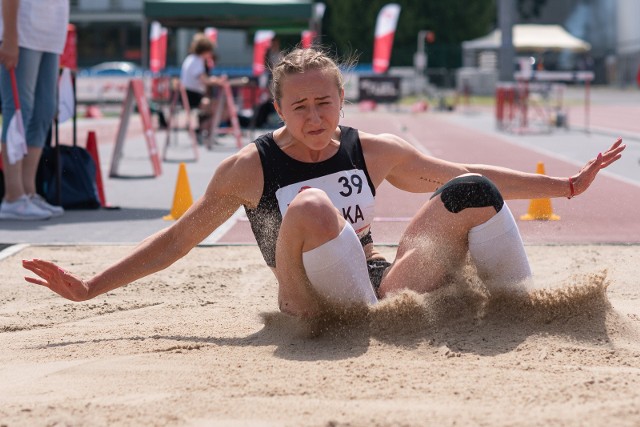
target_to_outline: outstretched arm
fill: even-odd
[[[467,165],[467,169],[471,172],[479,173],[489,178],[497,185],[505,199],[516,199],[558,197],[571,197],[581,194],[587,190],[595,179],[600,170],[605,168],[621,158],[622,152],[626,147],[620,137],[611,147],[586,163],[579,172],[570,177],[554,177],[545,175],[520,172],[509,169],[482,165]]]
[[[483,164],[464,164],[447,161],[424,155],[404,140],[392,134],[373,135],[361,133],[361,138],[370,175],[376,186],[385,179],[398,188],[411,192],[432,192],[452,178],[467,173],[478,173],[492,180],[500,190],[505,199],[519,199],[575,196],[587,190],[600,171],[620,159],[626,146],[622,144],[622,139],[616,140],[613,145],[590,161],[576,174],[571,177],[571,186],[569,177],[557,177],[518,171],[513,169]],[[573,195],[570,189],[573,185]]]
[[[50,262],[38,259],[30,260],[23,260],[23,266],[38,277],[24,277],[27,282],[46,287],[65,298],[75,301],[84,301],[127,284],[165,268],[187,254],[190,250],[211,233],[237,210],[240,205],[247,202],[244,196],[251,193],[261,183],[253,184],[249,180],[239,181],[235,178],[241,175],[242,165],[238,166],[237,159],[230,158],[221,164],[211,181],[204,195],[173,225],[152,235],[139,244],[129,255],[88,280],[84,280]]]
[[[154,234],[143,241],[127,256],[90,279],[85,281],[52,263],[44,260],[23,260],[23,266],[39,277],[25,277],[25,281],[47,287],[61,296],[74,301],[84,301],[132,282],[140,278],[164,269],[185,255],[237,209],[239,205],[231,202],[216,204],[217,215],[211,215],[207,196],[203,196],[173,225]]]

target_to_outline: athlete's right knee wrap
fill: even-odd
[[[467,208],[487,207],[491,206],[498,212],[501,210],[504,203],[502,196],[496,186],[486,177],[478,175],[464,175],[450,180],[433,193],[431,199],[439,195],[446,209],[453,213],[458,213]]]
[[[337,237],[312,250],[303,253],[303,266],[312,286],[321,297],[333,303],[346,304],[373,304],[378,301],[369,277],[365,255],[360,242],[351,225],[345,224],[344,228]]]

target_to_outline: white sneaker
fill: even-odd
[[[8,202],[4,199],[0,205],[0,219],[23,220],[43,220],[51,218],[52,214],[48,211],[43,209],[32,203],[29,197],[23,194],[20,198],[13,202]]]
[[[33,194],[29,196],[31,202],[38,207],[43,210],[51,212],[51,217],[58,217],[64,214],[64,209],[60,206],[52,205],[47,202],[43,197],[38,194]]]

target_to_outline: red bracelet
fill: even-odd
[[[575,191],[573,183],[573,178],[571,177],[568,178],[570,190],[570,196],[566,197],[569,199],[573,198],[575,195]]]

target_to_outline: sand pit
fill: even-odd
[[[81,275],[91,275],[125,254],[131,248],[119,246],[28,247],[0,261],[0,426],[37,425],[109,426],[128,425],[257,426],[592,425],[638,426],[640,422],[640,248],[636,246],[527,246],[537,284],[549,288],[523,298],[489,295],[467,270],[447,288],[424,297],[409,292],[394,296],[365,313],[327,318],[313,324],[302,323],[277,312],[276,283],[255,247],[199,247],[167,270],[85,303],[72,303],[22,280],[21,258],[48,258]]]

